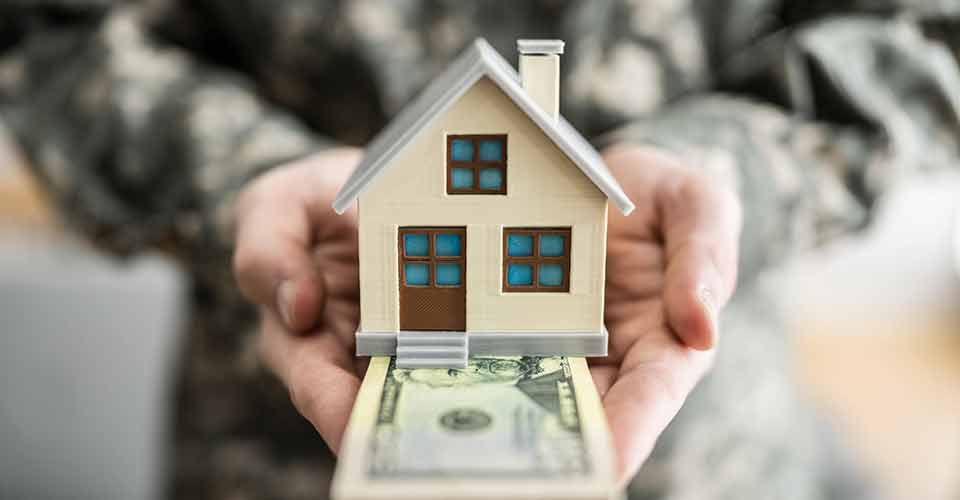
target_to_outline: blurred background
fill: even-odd
[[[65,231],[9,140],[0,133],[0,389],[0,498],[69,498],[136,499],[154,497],[165,471],[164,451],[170,389],[184,307],[185,279],[172,263],[159,256],[144,256],[120,262],[100,255]],[[960,177],[953,174],[911,178],[883,200],[877,221],[867,232],[803,256],[765,276],[763,284],[773,290],[788,318],[796,354],[795,367],[810,396],[838,426],[843,440],[853,446],[872,478],[895,499],[955,500],[960,497],[960,260]]]
[[[167,429],[177,337],[184,317],[184,279],[172,263],[159,256],[144,256],[122,262],[102,256],[64,230],[5,135],[0,131],[0,354],[0,498],[21,500],[66,499],[155,499],[165,470],[163,459],[169,434]]]

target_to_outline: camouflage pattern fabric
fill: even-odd
[[[285,161],[338,144],[363,145],[474,37],[483,36],[512,61],[517,37],[564,38],[569,44],[562,61],[562,113],[599,145],[626,140],[669,148],[738,188],[745,208],[741,288],[725,318],[725,335],[714,372],[694,392],[631,487],[631,497],[682,499],[855,498],[866,494],[846,472],[813,413],[802,404],[787,373],[787,340],[754,281],[758,272],[793,252],[865,225],[876,196],[905,172],[945,168],[957,163],[960,134],[960,1],[875,0],[805,1],[764,0],[502,1],[277,0],[269,2],[225,0],[9,0],[0,2],[0,112],[71,224],[105,249],[121,255],[153,248],[173,254],[193,276],[193,313],[185,340],[176,396],[176,439],[170,495],[177,498],[296,499],[325,497],[333,460],[313,430],[293,409],[286,391],[260,367],[252,344],[256,314],[240,297],[230,274],[232,199],[251,177]]]

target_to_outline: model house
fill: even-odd
[[[370,144],[364,159],[342,188],[333,206],[339,214],[358,201],[361,317],[357,338],[357,355],[397,355],[400,367],[465,367],[467,355],[543,355],[604,356],[607,351],[607,333],[603,323],[606,236],[608,202],[626,215],[635,208],[593,148],[559,113],[559,64],[564,42],[556,40],[519,40],[520,75],[485,41],[479,38]]]

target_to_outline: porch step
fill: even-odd
[[[467,337],[465,332],[419,332],[421,331],[407,332],[401,331],[398,335],[398,345],[405,345],[412,346],[416,345],[431,346],[456,346],[461,347],[466,346]]]
[[[397,337],[397,366],[401,368],[465,368],[467,364],[468,350],[468,340],[465,332],[400,332]]]
[[[408,345],[402,345],[397,347],[397,355],[403,357],[438,358],[459,357],[460,354],[465,354],[465,348],[458,346],[434,345],[418,345],[414,346]]]
[[[439,368],[443,369],[456,368],[466,368],[466,358],[448,358],[426,359],[406,359],[398,358],[397,365],[400,368]]]

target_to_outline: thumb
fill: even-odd
[[[290,330],[298,332],[307,330],[314,326],[319,312],[323,308],[322,300],[325,295],[323,282],[308,265],[295,274],[280,272],[279,276],[292,275],[288,277],[282,277],[275,290],[273,308],[282,320],[283,324]]]
[[[663,218],[667,262],[665,296],[668,318],[671,327],[688,346],[700,350],[710,349],[716,344],[718,335],[717,315],[732,294],[736,284],[738,245],[741,223],[739,204],[732,192],[715,187],[705,177],[688,175],[676,178],[672,184],[658,191],[660,207]]]
[[[239,288],[248,299],[275,312],[287,329],[297,332],[302,332],[314,327],[325,296],[323,281],[310,256],[311,226],[306,208],[280,193],[270,193],[270,196],[260,196],[250,201],[244,200],[238,215],[236,246],[233,261],[234,272]]]

